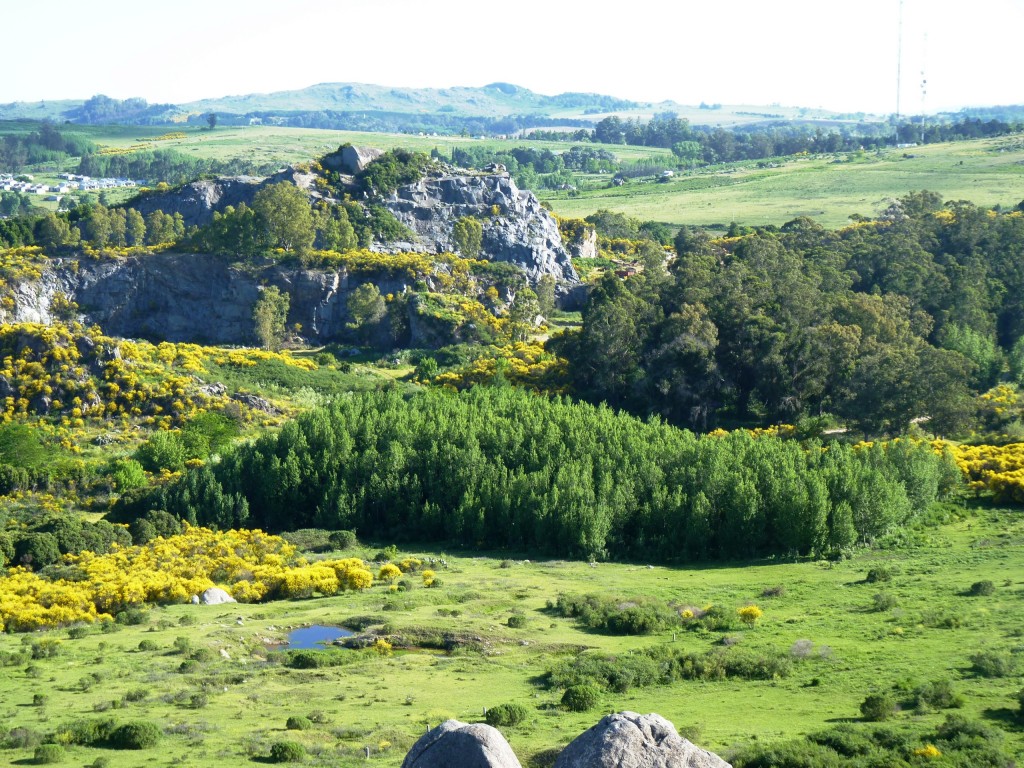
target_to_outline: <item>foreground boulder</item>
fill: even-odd
[[[604,717],[599,723],[578,737],[563,750],[553,768],[732,768],[729,764],[714,754],[698,747],[679,736],[671,722],[656,714],[643,715],[626,711]]]
[[[402,764],[402,768],[522,768],[508,743],[497,729],[484,724],[468,724],[455,720],[448,720],[421,737],[412,747]]]
[[[191,600],[192,604],[217,605],[227,603],[233,603],[237,601],[228,593],[224,590],[216,587],[211,587],[199,595],[193,596]]]

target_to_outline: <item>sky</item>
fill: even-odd
[[[1020,35],[1024,28],[1024,0],[860,0],[835,4],[826,0],[641,0],[611,1],[519,0],[486,3],[475,0],[177,0],[170,2],[52,0],[33,2],[0,0],[0,54],[8,63],[0,83],[0,102],[85,98],[100,93],[116,98],[139,96],[156,103],[296,89],[322,82],[361,82],[397,87],[479,86],[499,80],[546,94],[583,90],[637,100],[818,107],[846,112],[895,113],[911,114],[997,104],[1024,103],[1024,80],[1018,76]]]

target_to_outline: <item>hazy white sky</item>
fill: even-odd
[[[332,0],[174,0],[170,2],[54,0],[35,2],[0,0],[0,44],[6,64],[0,82],[0,102],[86,97],[99,93],[118,98],[141,96],[152,102],[181,102],[210,97],[301,88],[315,83],[344,81],[415,87],[479,86],[494,81],[512,82],[544,94],[588,90],[636,100],[808,106],[850,111],[895,112],[899,0],[860,0],[840,3],[827,0],[594,0],[586,3],[555,0]],[[1024,21],[1024,0],[903,0],[902,109],[903,113],[1024,102],[1024,81],[1017,72]],[[922,98],[922,71],[928,84]]]

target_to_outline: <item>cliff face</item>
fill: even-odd
[[[236,344],[254,344],[252,311],[262,285],[274,285],[290,295],[289,324],[300,323],[305,337],[322,343],[342,336],[350,319],[345,305],[352,289],[365,282],[374,282],[383,293],[403,293],[409,281],[386,274],[352,276],[346,271],[290,269],[271,263],[261,268],[243,269],[231,265],[229,258],[200,254],[164,253],[106,261],[54,260],[38,280],[18,285],[14,292],[14,307],[5,313],[2,321],[52,323],[55,319],[54,298],[58,294],[77,303],[83,320],[100,325],[107,334],[160,340]]]
[[[466,216],[476,216],[483,225],[482,258],[511,263],[523,270],[530,282],[536,282],[542,275],[551,274],[561,283],[574,284],[580,281],[561,239],[556,221],[531,192],[519,190],[508,174],[458,175],[429,179],[401,187],[385,201],[385,206],[417,236],[414,242],[375,246],[381,250],[407,250],[437,252],[458,252],[452,234],[455,222]]]

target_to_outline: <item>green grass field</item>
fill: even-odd
[[[758,169],[755,163],[736,164],[717,171],[698,170],[695,175],[680,175],[668,183],[634,181],[622,187],[583,190],[574,198],[562,192],[540,194],[562,216],[584,216],[604,207],[640,219],[692,225],[728,224],[731,220],[750,225],[781,224],[800,216],[809,216],[829,228],[845,225],[851,213],[872,216],[884,209],[890,199],[914,190],[929,189],[949,200],[969,200],[981,206],[1013,207],[1024,199],[1024,139],[1013,137],[933,145],[865,154],[861,157],[831,156],[780,160],[779,167]]]
[[[440,588],[415,588],[394,594],[379,585],[364,593],[254,605],[176,606],[151,610],[143,624],[71,639],[67,630],[0,636],[0,652],[12,652],[40,640],[59,639],[60,655],[6,667],[0,677],[0,724],[4,733],[17,726],[46,734],[79,719],[151,720],[166,731],[161,746],[146,753],[69,747],[68,764],[86,765],[102,755],[114,766],[230,766],[265,759],[271,742],[286,737],[307,745],[310,765],[364,765],[367,746],[374,765],[398,766],[412,740],[447,717],[479,721],[484,708],[512,700],[529,707],[529,720],[504,732],[525,766],[536,753],[565,744],[610,711],[660,712],[698,743],[725,755],[743,743],[788,739],[859,718],[859,703],[871,692],[947,679],[966,700],[961,713],[1008,730],[1010,753],[1024,751],[1024,733],[1013,721],[1021,676],[979,678],[970,671],[969,655],[985,649],[1021,655],[1024,619],[1019,609],[1024,589],[1024,521],[1013,511],[959,509],[944,526],[915,532],[912,545],[901,550],[866,552],[844,562],[741,563],[681,568],[620,564],[501,560],[502,556],[446,555],[450,567],[438,570]],[[542,688],[538,680],[549,664],[581,647],[619,655],[662,643],[700,653],[721,644],[721,633],[668,631],[636,638],[588,632],[544,609],[561,593],[660,597],[679,605],[738,607],[753,601],[765,611],[756,628],[730,633],[745,650],[787,654],[795,642],[809,639],[825,655],[795,662],[791,676],[767,681],[684,682],[603,695],[598,709],[579,715],[559,708],[560,691]],[[395,636],[455,634],[469,643],[449,653],[433,650],[398,650],[386,659],[371,651],[351,651],[351,664],[326,669],[296,670],[275,663],[265,641],[282,639],[288,628],[316,623],[335,624],[363,615]],[[192,672],[177,671],[185,657],[173,647],[179,636],[213,653]],[[899,712],[896,725],[922,734],[942,721],[944,713],[920,714]],[[321,721],[306,731],[285,731],[287,717],[315,713]],[[864,584],[866,570],[881,564],[895,571],[891,583]],[[962,593],[979,580],[992,580],[996,591],[989,597],[969,597]],[[31,748],[0,751],[0,761],[19,765],[31,757]],[[897,606],[881,612],[871,610],[874,594],[892,594]],[[526,616],[526,626],[515,630],[506,625],[514,612]],[[144,700],[121,702],[132,691],[145,691]],[[782,586],[782,596],[763,597],[763,590]]]

